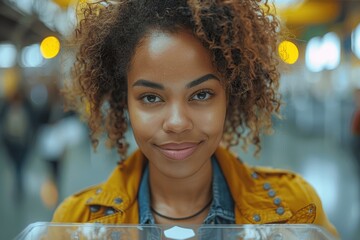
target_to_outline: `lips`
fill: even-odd
[[[181,144],[175,143],[168,143],[170,144],[158,145],[157,146],[157,147],[163,155],[164,155],[168,158],[175,160],[183,160],[187,158],[193,154],[197,149],[199,145],[199,143],[179,143]]]

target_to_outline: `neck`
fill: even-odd
[[[212,196],[212,167],[210,159],[196,172],[192,175],[185,178],[174,178],[165,175],[160,172],[151,164],[149,164],[149,180],[151,195],[151,204],[154,209],[169,216],[176,217],[189,216],[203,208],[208,203]]]

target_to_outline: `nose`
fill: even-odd
[[[166,114],[166,118],[164,120],[163,124],[163,128],[165,132],[180,133],[185,132],[183,131],[191,130],[193,127],[193,123],[188,110],[187,110],[185,106],[183,106],[180,104],[173,104],[171,105],[170,105]]]

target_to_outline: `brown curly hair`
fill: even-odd
[[[127,103],[127,72],[134,52],[140,40],[145,37],[151,30],[159,30],[172,33],[184,29],[190,30],[211,53],[213,63],[222,78],[227,91],[228,99],[226,122],[223,140],[227,147],[238,145],[241,139],[245,147],[250,143],[254,144],[257,148],[256,152],[260,150],[260,136],[261,130],[270,130],[272,125],[271,117],[273,113],[279,113],[280,103],[280,97],[277,92],[279,81],[279,74],[277,69],[278,61],[276,51],[278,40],[279,21],[269,13],[270,7],[267,1],[255,0],[129,0],[110,1],[104,0],[96,3],[87,3],[81,7],[82,13],[76,32],[74,43],[78,46],[76,60],[73,70],[73,79],[65,87],[67,106],[72,109],[83,109],[86,101],[89,107],[86,116],[91,131],[90,135],[95,149],[98,141],[99,134],[105,131],[108,135],[111,146],[116,146],[121,156],[125,157],[128,146],[124,134],[128,127],[126,111]]]

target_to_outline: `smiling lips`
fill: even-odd
[[[168,143],[170,144],[159,145],[157,146],[160,151],[161,152],[167,157],[171,159],[177,160],[181,160],[185,159],[191,155],[195,152],[199,144],[200,143],[183,143],[179,144],[173,143]]]

